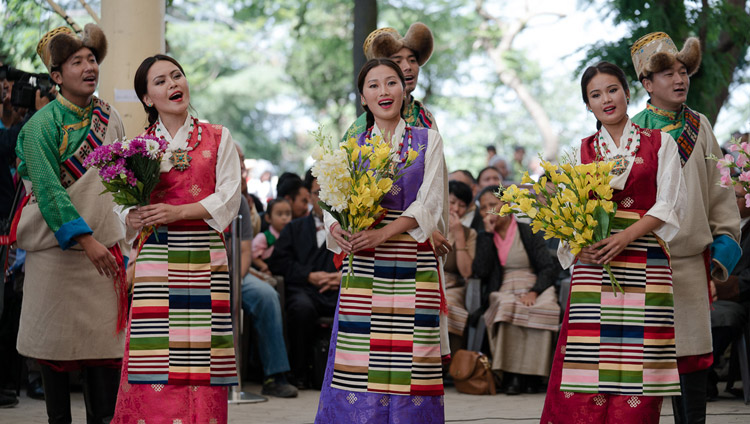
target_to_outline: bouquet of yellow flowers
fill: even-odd
[[[596,162],[574,166],[568,163],[557,166],[543,160],[541,164],[546,173],[535,183],[526,172],[523,177],[522,184],[531,184],[534,192],[514,185],[495,194],[506,203],[499,212],[500,216],[515,213],[524,215],[531,219],[532,232],[544,231],[544,239],[557,238],[569,245],[572,255],[577,255],[583,247],[589,246],[610,236],[613,218],[616,211],[616,204],[611,201],[613,190],[610,185],[613,162]],[[616,288],[623,292],[613,273],[609,264],[605,264],[614,293]]]
[[[355,138],[350,138],[346,141],[336,145],[331,138],[323,133],[323,129],[320,127],[311,134],[318,144],[312,152],[312,156],[315,162],[311,169],[320,187],[320,206],[334,217],[344,230],[353,233],[365,230],[374,224],[386,211],[379,205],[384,196],[418,156],[418,152],[409,147],[404,159],[400,159],[400,152],[393,152],[390,143],[379,135],[367,139],[361,146]],[[352,255],[349,255],[349,274],[346,282],[348,288],[348,279],[352,273]]]

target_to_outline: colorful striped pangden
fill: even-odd
[[[680,394],[679,376],[677,371],[674,332],[672,278],[668,255],[660,240],[649,233],[632,243],[612,261],[612,270],[625,293],[613,293],[608,276],[601,266],[577,263],[572,277],[567,341],[560,390],[570,392],[603,393],[622,395],[671,396]],[[639,218],[639,213],[618,210],[612,234],[621,231]]]
[[[237,385],[230,307],[230,290],[226,250],[221,236],[202,221],[182,221],[158,229],[158,241],[152,233],[144,244],[137,259],[133,297],[130,344],[128,354],[128,379],[131,384],[211,385]]]
[[[443,394],[439,325],[440,293],[436,258],[429,243],[417,243],[409,234],[400,234],[373,249],[356,253],[353,262],[353,273],[347,289],[342,288],[340,295],[335,363],[331,387],[349,391],[374,392],[407,395],[435,396]],[[384,225],[401,215],[399,211],[391,211],[380,225]],[[348,269],[344,268],[343,275],[348,275]]]

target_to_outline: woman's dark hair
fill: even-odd
[[[492,166],[487,166],[480,171],[476,179],[477,182],[481,181],[481,175],[487,171],[493,171],[497,173],[500,177],[501,181],[503,180],[502,175],[498,169]]]
[[[360,95],[362,95],[366,76],[373,68],[383,65],[390,67],[395,71],[399,78],[403,89],[405,89],[405,78],[399,66],[393,61],[387,58],[375,58],[366,62],[361,69],[358,75],[357,84]],[[366,127],[368,129],[374,125],[374,117],[368,106],[362,106],[366,113]],[[403,119],[406,104],[403,98],[401,98],[402,103],[400,111],[400,115]]]
[[[497,185],[491,185],[493,186],[489,186],[485,187],[478,193],[476,199],[478,203],[482,196],[488,193],[490,193],[494,195],[494,193],[498,191],[500,187]]]
[[[134,88],[137,96],[148,116],[148,122],[149,126],[156,122],[158,118],[158,112],[154,106],[148,107],[142,98],[147,94],[148,78],[148,72],[153,64],[159,61],[168,61],[176,65],[183,75],[186,75],[180,64],[173,58],[169,56],[161,54],[158,54],[153,56],[145,58],[136,71],[134,78]]]
[[[269,202],[268,203],[265,214],[264,214],[266,218],[270,221],[271,215],[272,217],[273,210],[275,206],[283,202],[289,203],[288,200],[282,197],[281,197],[274,199]]]
[[[460,181],[452,180],[449,183],[449,193],[455,196],[459,200],[463,202],[468,206],[471,204],[472,198],[472,191],[470,187],[466,184]]]
[[[587,87],[593,78],[600,73],[611,75],[616,77],[626,92],[629,93],[629,88],[627,78],[623,70],[616,65],[606,61],[602,61],[592,66],[589,66],[584,72],[581,79],[581,83],[582,97],[585,104],[589,106]],[[601,123],[597,118],[597,130],[601,129]]]

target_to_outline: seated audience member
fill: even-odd
[[[253,250],[252,245],[252,225],[250,220],[243,219],[240,231],[241,245],[242,294],[243,310],[253,318],[253,325],[257,333],[257,343],[264,374],[262,394],[271,396],[287,398],[297,396],[297,388],[288,383],[284,374],[290,370],[284,338],[281,308],[278,293],[271,285],[252,273],[250,267]],[[239,214],[245,217],[250,216],[250,208],[245,196],[242,196]]]
[[[484,229],[477,235],[476,254],[473,264],[473,273],[482,280],[482,304],[486,311],[483,316],[488,330],[493,372],[502,372],[504,387],[507,394],[519,394],[522,389],[535,393],[538,389],[537,376],[548,376],[551,366],[554,336],[554,332],[558,331],[560,308],[557,301],[553,285],[560,270],[552,259],[541,234],[533,234],[529,225],[517,221],[513,215],[501,217],[487,211],[483,217]],[[504,202],[490,202],[491,190],[480,196],[480,211],[499,210]]]
[[[477,177],[477,182],[480,190],[488,186],[498,186],[502,185],[503,178],[499,170],[493,167],[486,167],[480,171]]]
[[[310,195],[310,191],[305,185],[303,181],[297,174],[286,172],[279,177],[277,185],[277,198],[281,198],[285,199],[290,203],[292,210],[292,219],[296,219],[305,216],[309,213]],[[261,223],[261,231],[268,230],[269,224],[264,218]]]
[[[245,216],[244,218],[250,221],[252,228],[252,234],[256,234],[260,232],[261,222],[259,211],[263,212],[263,205],[256,196],[248,192],[248,171],[245,165],[245,157],[241,145],[235,141],[235,146],[240,158],[241,174],[241,193],[248,203],[249,207],[249,216]]]
[[[718,365],[722,356],[731,342],[735,340],[749,323],[750,309],[750,209],[746,205],[745,195],[747,191],[740,185],[735,185],[734,189],[741,218],[741,241],[742,255],[729,278],[724,282],[714,280],[712,290],[715,299],[712,305],[711,315],[712,337],[714,357],[714,366]],[[708,396],[714,398],[718,396],[718,391],[716,386],[718,379],[716,373],[712,368],[709,378]]]
[[[472,275],[472,263],[475,255],[476,231],[462,224],[460,218],[471,202],[472,196],[470,187],[459,181],[449,181],[449,201],[450,213],[448,237],[453,249],[447,254],[444,264],[446,295],[449,313],[448,318],[449,337],[452,353],[464,347],[464,330],[468,315],[465,305],[465,280]]]
[[[337,301],[341,274],[337,271],[333,260],[334,254],[328,250],[325,241],[326,236],[321,209],[318,203],[319,186],[308,170],[305,181],[307,191],[312,193],[313,209],[311,214],[295,219],[284,228],[276,242],[273,253],[267,262],[273,274],[284,276],[286,303],[288,336],[290,341],[289,355],[293,373],[298,387],[303,388],[309,387],[310,372],[318,317],[333,317]]]
[[[283,229],[292,220],[292,212],[290,203],[284,198],[272,200],[268,205],[264,218],[269,224],[268,229],[256,235],[252,242],[253,257],[252,262],[253,266],[259,271],[268,275],[272,275],[265,261],[273,254],[273,246]]]
[[[461,223],[466,226],[470,226],[476,212],[476,203],[473,201],[479,189],[477,184],[472,174],[467,170],[458,170],[449,174],[449,181],[458,181],[463,183],[470,187],[472,197],[471,201],[467,204],[467,209],[461,214]]]

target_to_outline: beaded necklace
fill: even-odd
[[[413,141],[412,131],[412,127],[406,124],[404,131],[404,137],[399,143],[398,151],[400,163],[405,163],[408,157],[408,153],[409,147],[415,150],[412,145]],[[373,127],[371,126],[367,131],[365,141],[371,140]],[[406,149],[403,147],[406,146]]]
[[[596,161],[602,161],[609,160],[614,161],[614,166],[611,173],[618,176],[624,173],[628,168],[631,159],[635,157],[640,147],[640,129],[637,125],[633,123],[625,146],[626,154],[618,154],[610,157],[611,150],[604,138],[601,130],[595,134],[595,143]]]
[[[169,159],[175,169],[179,171],[183,171],[189,168],[192,158],[188,153],[196,148],[197,148],[200,143],[202,136],[202,128],[198,123],[198,119],[194,117],[191,117],[190,128],[186,141],[188,147],[185,149],[180,148],[171,150],[173,151]],[[152,126],[147,129],[147,133],[158,137],[163,140],[166,138],[161,133],[161,129],[156,122]],[[189,145],[195,131],[197,127],[197,138],[195,143],[191,148]]]

